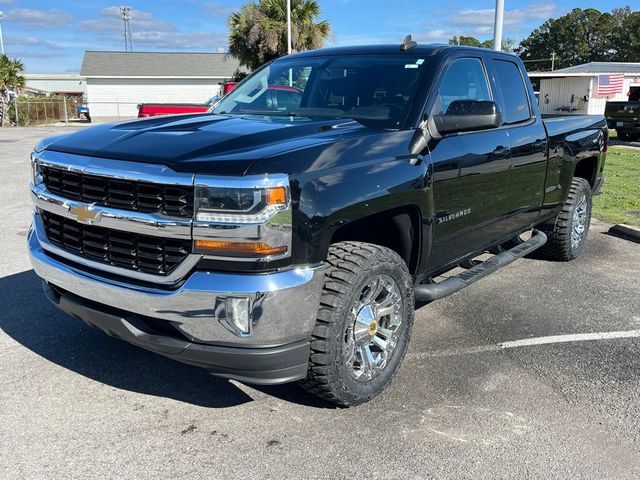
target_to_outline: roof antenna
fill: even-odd
[[[412,38],[411,33],[404,38],[404,39],[402,44],[400,48],[401,51],[408,51],[412,49],[417,46],[417,42],[412,40]]]

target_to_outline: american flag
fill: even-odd
[[[623,89],[624,79],[624,74],[612,74],[608,75],[598,75],[598,83],[596,95],[601,96],[607,96],[614,95],[618,93],[622,93]]]

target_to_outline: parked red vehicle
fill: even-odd
[[[162,115],[169,115],[189,113],[203,113],[208,111],[221,97],[214,97],[204,104],[138,104],[138,118],[143,118]],[[264,96],[265,101],[269,103],[269,107],[275,106],[276,108],[286,110],[288,106],[296,106],[300,104],[301,91],[297,88],[284,85],[270,85],[268,88],[268,94]],[[233,90],[239,82],[227,82],[222,85],[222,91],[224,95]]]
[[[223,84],[223,95],[225,95],[233,90],[239,82],[227,82]]]
[[[163,115],[171,115],[175,114],[205,112],[210,108],[210,105],[204,104],[138,104],[138,118],[142,118]]]

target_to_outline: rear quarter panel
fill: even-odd
[[[578,162],[595,157],[597,166],[595,178],[591,181],[595,185],[602,176],[606,151],[606,121],[602,115],[568,115],[547,118],[543,118],[549,141],[549,159],[545,184],[545,195],[543,209],[543,214],[555,215],[567,196]]]

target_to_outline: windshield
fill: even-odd
[[[399,128],[404,119],[425,67],[425,59],[405,54],[392,55],[347,55],[278,60],[257,71],[240,84],[213,109],[213,113],[271,115],[341,118],[353,119],[367,125],[383,128]]]

